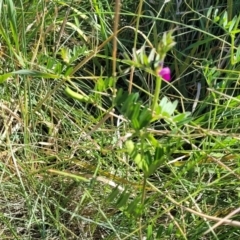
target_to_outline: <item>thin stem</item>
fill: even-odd
[[[146,192],[146,188],[147,178],[145,174],[144,175],[142,190],[141,207],[141,209],[144,205]],[[142,212],[139,218],[139,239],[141,240],[143,239],[142,230]],[[140,133],[139,137],[141,138],[141,158],[144,160],[142,161],[146,160],[142,158],[144,158],[144,138]]]
[[[152,106],[152,113],[154,112],[156,108],[158,103],[159,97],[161,86],[161,81],[162,81],[161,77],[157,76],[156,79],[156,83],[154,96]]]
[[[227,3],[227,7],[228,5],[227,9],[228,17],[228,21],[231,21],[232,19],[233,5],[233,0],[228,0]]]
[[[141,12],[142,12],[143,0],[140,0],[138,7],[138,10],[136,24],[136,28],[134,40],[134,45],[133,49],[135,50],[137,45],[137,41],[138,33],[140,18]],[[133,77],[134,69],[135,69],[133,65],[131,68],[129,83],[128,92],[131,93],[132,89],[133,81]]]

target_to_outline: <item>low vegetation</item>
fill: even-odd
[[[240,65],[239,28],[240,16],[237,10],[240,6],[237,0],[219,1],[139,1],[125,0],[112,2],[108,1],[48,0],[2,0],[0,4],[0,72],[1,92],[0,109],[1,113],[0,122],[1,133],[0,138],[0,239],[191,239],[240,239],[239,192],[240,171],[239,134],[240,112],[239,107],[240,97],[239,79]]]

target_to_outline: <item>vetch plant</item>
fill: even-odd
[[[164,158],[164,154],[169,151],[160,145],[153,135],[147,131],[147,127],[149,127],[152,122],[161,120],[162,119],[176,126],[178,122],[180,122],[187,118],[188,113],[174,115],[177,105],[177,101],[171,102],[165,97],[159,102],[159,96],[161,88],[161,81],[163,80],[169,82],[171,79],[171,71],[169,67],[163,67],[164,59],[167,53],[175,44],[171,32],[164,34],[162,39],[156,49],[152,49],[149,55],[146,54],[145,47],[143,47],[138,51],[134,51],[134,58],[136,65],[150,73],[153,65],[154,71],[152,71],[156,79],[156,83],[152,106],[150,109],[139,101],[139,94],[135,93],[129,94],[121,89],[118,90],[116,98],[114,99],[115,105],[120,111],[129,121],[134,131],[133,137],[139,139],[140,144],[136,143],[131,140],[127,140],[126,146],[128,154],[132,157],[140,169],[143,171],[145,180],[159,167]]]
[[[164,164],[166,160],[173,150],[174,149],[171,142],[165,143],[160,143],[153,134],[147,129],[151,128],[151,124],[156,121],[164,121],[169,124],[169,128],[175,131],[185,122],[188,121],[188,113],[175,114],[177,105],[177,101],[171,102],[165,97],[162,98],[159,104],[159,97],[161,89],[161,84],[162,80],[169,82],[171,81],[171,69],[167,66],[163,67],[164,59],[168,51],[175,45],[171,33],[166,33],[156,49],[152,49],[149,55],[147,55],[144,47],[137,51],[134,51],[134,66],[147,71],[145,72],[152,74],[156,81],[154,95],[151,108],[143,104],[139,99],[139,94],[125,92],[121,89],[118,90],[114,102],[115,106],[120,112],[129,122],[133,132],[132,136],[125,143],[125,148],[130,160],[133,160],[139,170],[143,173],[142,196],[140,200],[135,203],[134,208],[138,208],[138,216],[142,216],[144,209],[147,178],[154,174],[159,167]],[[128,61],[129,65],[132,62]]]
[[[129,58],[124,61],[130,65],[133,65],[134,67],[142,69],[154,76],[156,78],[156,82],[155,87],[151,110],[152,110],[153,114],[157,106],[157,102],[158,103],[162,80],[169,82],[171,81],[171,71],[169,67],[168,66],[164,66],[164,60],[168,51],[172,49],[174,46],[176,44],[172,35],[173,31],[169,31],[168,33],[164,33],[162,38],[156,48],[152,48],[149,54],[146,53],[146,46],[143,46],[138,50],[133,49],[133,60],[135,61],[131,61],[130,58]]]

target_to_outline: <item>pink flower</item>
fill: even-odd
[[[166,81],[170,81],[171,79],[171,72],[169,67],[163,67],[162,69],[161,67],[158,73],[158,75],[162,77],[162,79],[164,79]]]

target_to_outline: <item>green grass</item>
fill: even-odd
[[[135,3],[129,0],[124,0],[119,8],[115,8],[115,2],[103,1],[36,1],[19,1],[8,0],[0,2],[0,83],[1,94],[0,109],[0,231],[1,239],[197,239],[239,239],[240,233],[239,200],[240,165],[239,144],[239,124],[240,120],[239,101],[239,24],[238,1],[228,1],[228,8],[225,1],[208,1],[208,5],[202,1],[183,1],[178,7],[175,1],[155,1]],[[171,67],[172,80],[169,84],[156,77],[156,69],[147,58],[154,47],[164,61],[164,66]],[[172,40],[158,50],[158,45],[171,29],[176,45],[166,50]],[[75,92],[71,95],[66,93],[66,86]],[[114,21],[117,9],[120,21]],[[156,84],[162,85],[160,91],[156,91]]]

